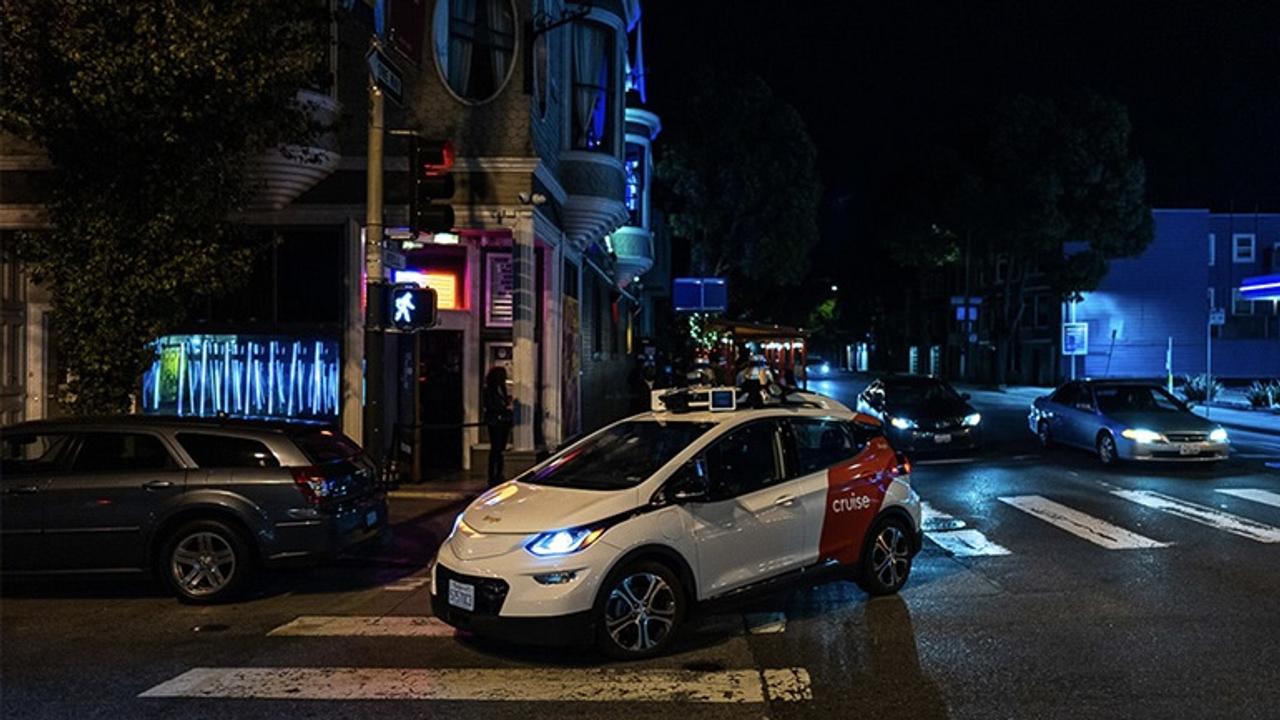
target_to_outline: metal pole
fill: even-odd
[[[1205,388],[1206,395],[1205,402],[1205,417],[1208,418],[1210,414],[1210,403],[1212,392],[1212,385],[1213,381],[1212,372],[1212,314],[1213,308],[1210,308],[1210,316],[1207,320],[1206,327],[1206,365]]]
[[[970,380],[968,375],[969,369],[970,342],[969,337],[973,333],[971,315],[970,281],[971,231],[966,231],[964,282],[964,293],[963,320],[961,325],[963,334],[963,346],[961,358],[960,374],[962,379],[966,381]]]
[[[382,249],[383,231],[383,177],[384,99],[383,93],[370,77],[369,87],[370,109],[368,132],[366,219],[365,235],[366,315],[364,448],[380,465],[385,457],[386,440],[384,431],[385,419],[384,357],[385,343],[381,327],[384,309],[380,301],[384,275]]]

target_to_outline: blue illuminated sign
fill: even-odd
[[[728,298],[727,291],[727,281],[723,278],[675,278],[672,297],[674,309],[678,312],[726,312]]]
[[[1253,277],[1244,279],[1239,289],[1241,300],[1280,300],[1280,274]]]
[[[1068,323],[1062,323],[1062,355],[1067,356],[1084,356],[1088,354],[1088,324],[1083,322]]]

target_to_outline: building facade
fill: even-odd
[[[261,233],[271,248],[236,299],[194,313],[189,327],[160,341],[159,357],[140,388],[141,410],[158,412],[313,417],[334,421],[353,437],[364,437],[364,288],[370,41],[380,23],[382,51],[401,72],[401,99],[385,103],[384,127],[454,144],[454,183],[452,232],[408,237],[409,178],[406,139],[389,131],[384,137],[384,223],[388,229],[385,281],[430,285],[439,296],[439,325],[418,335],[388,335],[383,368],[387,410],[388,446],[422,476],[471,467],[488,451],[480,404],[483,377],[495,364],[508,368],[515,405],[512,451],[524,458],[618,416],[629,406],[625,390],[636,323],[643,321],[643,308],[634,291],[654,263],[649,204],[652,144],[662,128],[657,117],[643,109],[644,73],[639,1],[577,3],[560,0],[389,0],[380,7],[358,0],[334,4],[329,83],[299,93],[321,120],[335,120],[333,131],[306,150],[321,161],[302,164],[270,151],[258,165],[258,199],[238,219]],[[3,278],[17,278],[3,297],[5,359],[0,386],[5,422],[50,413],[36,402],[56,380],[46,366],[39,290],[21,278],[21,268],[5,261]],[[16,173],[39,171],[39,152],[6,148],[0,230],[39,226],[38,199],[8,192]]]

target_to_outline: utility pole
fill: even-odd
[[[963,380],[969,381],[968,373],[970,349],[970,336],[973,332],[973,323],[971,319],[970,272],[971,244],[971,231],[966,230],[965,256],[964,283],[964,320],[962,324],[964,338],[961,360],[960,375]]]
[[[385,342],[382,328],[385,312],[382,306],[384,279],[382,244],[384,232],[383,225],[383,151],[384,129],[384,94],[371,75],[369,81],[370,112],[368,131],[365,243],[365,295],[366,299],[365,364],[364,448],[377,463],[381,464],[385,456],[384,356]]]

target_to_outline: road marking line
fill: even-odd
[[[247,698],[305,700],[379,700],[637,702],[762,703],[768,700],[794,702],[812,699],[811,681],[806,668],[790,668],[704,672],[685,670],[628,670],[597,668],[483,668],[447,669],[326,667],[271,667],[263,668],[195,668],[139,694],[143,698]]]
[[[1038,495],[1004,496],[997,498],[1002,502],[1074,535],[1110,550],[1158,548],[1168,547],[1171,543],[1159,542]]]
[[[972,529],[957,530],[941,532],[925,532],[926,537],[957,557],[1002,556],[1011,554],[1010,550],[990,540],[979,531]]]
[[[1217,492],[1231,496],[1267,505],[1280,508],[1280,493],[1259,489],[1241,488],[1243,489],[1217,489]]]
[[[456,633],[455,629],[433,616],[301,616],[268,632],[268,636],[325,637],[385,637],[389,636],[408,637],[453,637]]]
[[[1111,491],[1115,495],[1138,504],[1259,542],[1270,543],[1280,543],[1280,529],[1246,518],[1221,511],[1210,507],[1184,501],[1158,493],[1150,491],[1120,489]]]
[[[913,460],[911,465],[918,466],[941,465],[966,464],[975,462],[975,458],[946,458],[942,459]]]
[[[787,619],[785,613],[779,612],[769,612],[767,613],[748,613],[744,615],[746,627],[749,634],[773,634],[786,632]]]
[[[395,499],[416,499],[446,501],[459,501],[472,498],[480,494],[460,491],[431,491],[409,490],[396,490],[388,493],[388,497]]]
[[[920,503],[922,517],[921,522],[924,531],[945,531],[956,530],[966,527],[965,522],[945,512],[935,509],[927,500]]]

